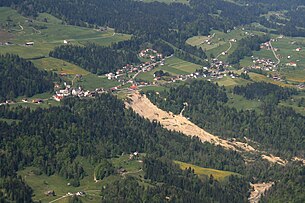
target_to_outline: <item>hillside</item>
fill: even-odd
[[[10,55],[0,55],[0,85],[1,89],[0,94],[0,101],[11,100],[15,99],[17,97],[21,96],[28,97],[45,92],[49,92],[53,91],[53,81],[58,78],[50,72],[42,71],[38,70],[32,63],[25,60],[15,55]]]

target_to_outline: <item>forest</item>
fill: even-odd
[[[53,91],[53,80],[60,80],[54,73],[38,70],[32,63],[21,58],[15,55],[5,54],[7,55],[0,55],[0,103],[6,100],[10,100],[14,99],[19,96],[30,97],[36,94]]]
[[[115,72],[117,69],[121,68],[127,64],[139,63],[139,60],[137,54],[127,49],[122,49],[118,50],[110,47],[104,47],[93,44],[89,44],[85,46],[64,45],[57,47],[52,51],[51,51],[49,55],[56,58],[63,59],[72,63],[76,64],[93,73],[100,75],[111,72]]]
[[[48,175],[57,174],[76,183],[87,175],[81,163],[75,160],[78,156],[85,157],[94,165],[99,165],[107,159],[126,153],[135,151],[144,152],[159,157],[166,157],[173,160],[178,160],[218,169],[239,172],[246,172],[245,165],[242,157],[238,154],[207,143],[202,144],[197,138],[190,138],[175,132],[170,132],[164,129],[157,123],[152,123],[141,118],[130,110],[124,110],[124,103],[107,93],[95,99],[87,99],[67,98],[61,107],[53,107],[44,110],[39,108],[35,111],[20,107],[13,108],[6,106],[0,106],[0,118],[19,120],[10,124],[0,121],[0,136],[1,140],[0,147],[0,171],[1,187],[8,199],[19,202],[24,198],[31,198],[31,193],[27,192],[30,188],[16,175],[17,171],[27,166],[36,166],[40,172]],[[107,175],[99,169],[101,178]],[[13,187],[13,182],[17,182],[20,188]],[[25,192],[30,196],[24,196]]]

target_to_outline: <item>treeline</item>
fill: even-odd
[[[102,190],[103,197],[102,202],[170,202],[247,202],[247,199],[249,188],[247,181],[241,177],[229,177],[227,181],[218,182],[212,177],[199,177],[195,175],[192,169],[182,170],[170,160],[162,158],[155,158],[149,157],[144,159],[144,165],[143,169],[145,174],[144,178],[152,186],[145,188],[138,183],[138,181],[133,178],[129,177],[125,179],[119,180],[112,184],[107,185],[105,189]]]
[[[160,95],[156,95],[155,92],[148,92],[148,96],[152,102],[156,104],[161,108],[178,114],[183,107],[183,103],[187,101],[188,105],[184,113],[186,117],[188,117],[199,126],[214,134],[228,138],[236,137],[242,139],[246,137],[258,142],[263,149],[268,150],[280,155],[285,156],[297,155],[304,156],[305,145],[304,140],[305,125],[303,116],[297,113],[291,108],[277,106],[277,96],[271,93],[262,99],[262,104],[260,108],[262,113],[251,110],[243,110],[239,111],[226,105],[228,98],[225,89],[209,82],[203,81],[194,81],[189,84],[172,88],[168,91],[160,92]]]
[[[270,40],[270,36],[266,35],[262,36],[258,36],[256,35],[254,36],[250,36],[242,39],[238,42],[237,49],[234,50],[228,57],[228,59],[227,59],[230,64],[234,64],[239,63],[240,60],[247,56],[252,56],[252,51],[259,51],[260,49],[260,44],[266,42]]]
[[[28,188],[23,186],[17,191],[12,183],[13,180],[18,180],[16,172],[24,167],[33,166],[37,168],[36,174],[42,173],[48,175],[57,174],[69,180],[74,186],[78,186],[81,179],[88,174],[76,157],[85,157],[92,165],[96,166],[105,163],[102,161],[119,155],[137,151],[158,157],[163,156],[172,159],[195,164],[200,166],[233,171],[242,173],[247,170],[243,159],[237,152],[224,150],[220,147],[206,143],[202,144],[198,138],[190,138],[175,132],[170,132],[164,129],[157,123],[150,123],[129,110],[125,110],[123,102],[108,94],[104,94],[95,99],[87,99],[67,98],[63,103],[63,107],[53,107],[49,109],[38,109],[34,111],[24,108],[12,108],[8,106],[0,106],[1,118],[20,120],[9,124],[0,120],[0,140],[0,179],[7,179],[10,184],[0,183],[1,190],[6,198],[11,200],[17,196],[22,199]],[[96,169],[101,178],[111,174],[111,165],[107,172]],[[20,179],[20,184],[25,185]],[[13,195],[7,197],[8,193]]]
[[[37,94],[53,90],[53,80],[58,79],[54,73],[38,70],[32,63],[21,58],[15,55],[5,54],[7,55],[0,55],[0,101],[10,100],[20,96],[30,97]]]
[[[137,58],[137,54],[133,52],[126,49],[122,49],[118,50],[111,47],[104,47],[93,44],[89,44],[85,46],[63,45],[55,48],[53,52],[52,50],[49,55],[53,57],[65,60],[78,65],[87,70],[95,74],[99,75],[111,72],[115,72],[118,68],[122,68],[125,65],[139,62],[139,59]]]
[[[274,84],[263,82],[254,82],[256,83],[251,83],[244,86],[235,86],[232,93],[244,96],[245,98],[249,100],[258,99],[265,99],[267,95],[274,96],[274,100],[278,101],[275,103],[277,103],[281,100],[285,100],[287,99],[293,95],[298,94],[297,90],[296,89],[288,88],[284,88]]]

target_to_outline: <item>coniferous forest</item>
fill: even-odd
[[[33,95],[49,91],[49,92],[53,90],[53,81],[57,78],[53,73],[39,70],[31,63],[15,55],[11,55],[7,54],[8,55],[1,55],[0,58],[0,102],[13,99],[19,96],[31,97]]]

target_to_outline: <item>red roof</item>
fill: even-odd
[[[132,85],[131,87],[130,85],[130,89],[134,89],[133,90],[137,89],[137,86],[136,85]]]

